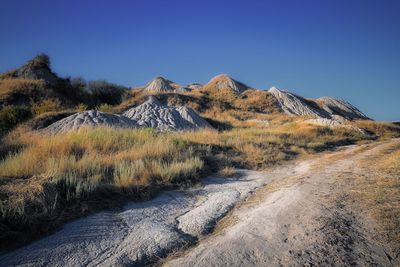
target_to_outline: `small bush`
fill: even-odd
[[[35,115],[39,115],[48,112],[57,112],[62,110],[63,108],[59,100],[55,99],[47,99],[40,102],[36,102],[32,103],[31,107],[32,113]]]
[[[37,68],[50,67],[50,59],[48,55],[43,53],[41,54],[39,54],[32,59],[25,64],[33,68]]]
[[[15,127],[18,123],[25,121],[31,117],[31,112],[29,108],[25,106],[5,106],[0,112],[0,134],[8,131]]]
[[[4,98],[11,95],[12,94],[24,95],[28,95],[36,91],[43,90],[45,83],[41,80],[22,79],[18,78],[19,79],[8,79],[0,80],[0,98]]]
[[[231,177],[235,176],[236,172],[236,169],[232,167],[228,166],[225,167],[218,172],[219,175],[225,177]]]
[[[98,111],[105,112],[111,112],[112,108],[113,107],[108,104],[102,104],[96,108]]]
[[[122,100],[127,88],[125,87],[114,84],[108,82],[103,80],[98,80],[100,81],[89,81],[87,87],[88,91],[102,103],[104,103],[112,105],[119,104]]]
[[[77,105],[75,109],[77,112],[82,112],[87,110],[88,106],[82,103],[81,103]]]

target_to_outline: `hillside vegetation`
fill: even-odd
[[[51,116],[58,112],[62,114],[66,111],[81,111],[87,109],[99,107],[103,105],[113,105],[121,103],[124,99],[127,88],[101,80],[88,82],[81,78],[60,78],[51,70],[49,56],[42,54],[37,56],[19,68],[2,74],[0,74],[0,136],[3,135],[20,123],[36,117],[47,113]]]
[[[217,172],[228,176],[234,168],[262,169],[285,160],[334,148],[338,146],[400,136],[400,125],[363,120],[349,122],[350,127],[340,127],[334,128],[309,124],[304,116],[289,116],[283,113],[276,100],[267,91],[249,90],[239,93],[226,88],[214,89],[210,85],[184,93],[172,92],[157,92],[156,96],[163,104],[188,106],[194,109],[215,128],[195,131],[169,132],[158,132],[150,128],[128,129],[107,127],[87,128],[52,135],[39,130],[58,120],[77,112],[92,108],[107,112],[120,113],[143,102],[148,95],[140,88],[128,90],[123,87],[103,81],[86,82],[82,79],[61,79],[50,70],[48,57],[40,56],[19,69],[0,75],[0,129],[3,136],[0,145],[0,239],[1,249],[6,249],[23,244],[52,231],[67,221],[98,209],[119,206],[129,200],[141,200],[149,198],[165,187],[190,186],[206,175]],[[42,75],[53,78],[49,80],[41,79]]]

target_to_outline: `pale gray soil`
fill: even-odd
[[[145,86],[144,91],[144,92],[148,93],[167,92],[173,91],[179,88],[180,86],[177,84],[173,82],[162,77],[157,77],[155,78]]]
[[[129,128],[150,127],[162,131],[195,130],[202,128],[213,128],[209,123],[200,116],[192,109],[188,107],[178,106],[169,106],[161,104],[154,96],[149,96],[147,100],[136,107],[130,108],[121,115],[102,112],[95,110],[91,110],[77,113],[55,122],[42,130],[52,134],[74,130],[77,130],[83,127],[109,126],[114,127]]]
[[[101,212],[69,223],[60,231],[20,249],[0,256],[0,266],[134,266],[155,263],[170,266],[270,266],[329,265],[391,266],[383,247],[371,239],[367,222],[346,206],[346,199],[332,201],[341,189],[336,182],[339,177],[347,173],[369,171],[357,168],[356,162],[376,152],[387,144],[384,143],[373,147],[348,147],[339,151],[310,159],[291,163],[261,172],[242,170],[239,177],[230,179],[214,177],[209,177],[193,189],[181,191],[168,191],[149,201],[138,203],[130,203],[121,210]],[[222,217],[226,226],[217,226],[218,230],[210,235],[215,225]]]
[[[145,102],[124,112],[123,115],[137,122],[138,125],[142,127],[151,127],[160,131],[193,130],[203,128],[213,128],[207,121],[202,118],[192,109],[188,107],[178,106],[177,107],[164,105],[157,100],[154,96],[149,96]]]
[[[339,187],[338,179],[343,175],[356,172],[361,173],[369,171],[357,167],[357,162],[368,157],[389,144],[382,144],[373,148],[364,147],[365,151],[355,146],[336,153],[336,157],[326,156],[319,159],[307,162],[306,166],[311,167],[308,171],[288,177],[285,182],[273,190],[259,190],[253,198],[253,204],[239,206],[230,216],[231,222],[227,227],[215,234],[201,241],[194,247],[183,253],[162,262],[167,266],[323,266],[395,266],[396,262],[391,262],[385,251],[385,244],[381,244],[372,239],[373,234],[370,226],[374,224],[349,207],[350,200],[339,196],[343,188]]]
[[[267,91],[274,96],[282,109],[286,114],[299,116],[311,116],[321,120],[320,123],[324,124],[329,123],[329,126],[337,126],[333,124],[341,124],[347,120],[360,119],[370,119],[353,105],[344,100],[331,97],[321,97],[315,100],[309,100],[290,92],[273,87]]]
[[[95,110],[89,110],[74,114],[55,122],[44,129],[42,131],[55,134],[58,133],[65,132],[73,130],[77,130],[82,127],[89,126],[93,127],[98,126],[107,126],[127,128],[133,128],[138,127],[137,122],[124,116],[108,113],[102,112]]]

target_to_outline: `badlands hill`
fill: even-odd
[[[149,93],[169,92],[171,92],[181,87],[177,84],[160,76],[158,76],[148,83],[144,88],[144,92]]]
[[[328,97],[323,97],[316,99],[306,99],[293,93],[278,89],[274,87],[268,90],[257,90],[225,74],[217,75],[204,85],[196,83],[182,86],[163,77],[157,77],[148,83],[145,87],[132,90],[102,81],[85,82],[81,79],[64,79],[59,77],[51,70],[49,58],[45,55],[39,55],[19,68],[0,75],[0,107],[6,107],[8,111],[24,115],[17,119],[6,118],[6,122],[0,122],[3,133],[22,121],[39,118],[47,123],[33,123],[45,127],[59,119],[69,115],[75,110],[80,112],[91,109],[98,109],[125,116],[135,120],[138,126],[154,127],[158,130],[171,130],[194,129],[213,126],[218,129],[228,129],[242,124],[246,121],[267,121],[264,115],[273,114],[286,114],[290,116],[298,116],[313,119],[312,123],[331,127],[335,127],[353,120],[363,120],[370,119],[354,106],[344,100]],[[72,115],[57,126],[53,125],[55,132],[69,128],[74,129],[86,124],[95,125],[107,123],[114,125],[115,119],[104,114],[92,111]],[[157,99],[146,100],[149,94],[156,95]]]
[[[1,250],[20,246],[60,228],[65,222],[104,209],[111,210],[133,200],[151,199],[161,190],[201,183],[200,179],[211,173],[233,177],[235,168],[261,170],[283,161],[331,149],[338,146],[400,137],[400,127],[393,124],[371,121],[358,109],[346,101],[330,98],[307,99],[290,92],[273,88],[269,90],[256,90],[226,75],[220,75],[204,85],[199,84],[179,85],[165,78],[157,78],[142,88],[129,89],[101,81],[85,81],[81,79],[64,79],[57,76],[57,83],[46,57],[38,57],[32,63],[0,76],[0,125],[2,137],[0,141],[0,263],[6,262]],[[199,194],[190,191],[188,202],[182,201],[183,192],[167,197],[167,205],[158,210],[140,202],[132,216],[120,209],[117,213],[100,212],[100,217],[87,216],[88,220],[75,232],[63,227],[60,242],[42,241],[45,246],[34,244],[28,259],[13,253],[6,255],[11,265],[21,260],[36,266],[38,255],[45,255],[43,264],[54,258],[57,265],[78,265],[92,256],[101,261],[110,256],[109,251],[121,251],[116,260],[126,259],[122,246],[146,261],[148,255],[140,249],[131,249],[142,240],[152,253],[165,249],[155,236],[162,237],[162,242],[169,244],[172,236],[196,239],[199,228],[192,226],[200,224],[212,229],[215,219],[220,218],[234,206],[236,199],[246,199],[244,192],[253,192],[255,187],[242,187],[253,181],[243,176],[237,182],[222,180],[208,184],[209,191],[199,187]],[[309,168],[302,165],[290,169],[283,165],[290,179],[294,178],[292,169],[301,173]],[[72,251],[81,253],[79,258],[64,259]],[[168,203],[176,203],[182,212],[176,213]],[[153,212],[167,216],[154,219]],[[139,213],[148,219],[137,221]],[[132,224],[132,219],[139,224],[141,230]],[[195,216],[189,215],[188,208],[194,210]],[[105,230],[106,235],[98,234],[99,229]],[[125,263],[129,265],[139,263],[133,260]],[[64,238],[67,231],[73,238]],[[161,231],[167,235],[153,235]],[[228,191],[217,191],[225,186]],[[141,233],[150,235],[141,239]],[[375,191],[377,182],[370,187]],[[340,158],[348,157],[347,151]],[[349,162],[349,170],[355,165]],[[88,241],[92,237],[96,245]],[[322,178],[319,171],[315,177]],[[293,194],[288,194],[290,202]],[[301,195],[309,196],[308,191]],[[126,215],[127,220],[120,220]]]
[[[267,91],[272,94],[278,101],[280,106],[284,112],[290,115],[305,116],[310,116],[319,118],[332,119],[338,119],[338,118],[351,120],[356,119],[370,119],[365,115],[361,111],[351,104],[344,100],[338,99],[331,97],[322,97],[315,100],[310,99],[306,99],[293,93],[286,91],[277,89],[276,87],[273,87]]]
[[[91,110],[77,113],[55,122],[44,129],[43,132],[56,133],[66,132],[72,130],[77,130],[83,127],[88,127],[107,126],[123,128],[130,128],[149,127],[161,131],[195,130],[202,128],[213,128],[209,123],[198,115],[193,109],[180,106],[179,107],[162,105],[154,96],[149,96],[147,100],[143,103],[126,111],[121,115],[102,112]]]
[[[173,106],[168,106],[161,104],[154,96],[150,96],[147,101],[136,107],[134,107],[124,112],[123,115],[137,122],[138,125],[144,127],[151,127],[161,131],[170,130],[189,130],[203,128],[212,128],[210,124],[202,118],[191,108],[180,106],[177,107]]]
[[[242,83],[237,81],[229,76],[225,74],[221,74],[212,78],[205,86],[205,88],[212,89],[219,89],[217,90],[225,89],[229,89],[235,91],[233,92],[241,93],[252,88]]]
[[[77,130],[85,126],[89,126],[93,127],[98,126],[106,126],[128,128],[133,128],[137,127],[137,123],[133,120],[121,115],[113,114],[106,113],[94,110],[88,110],[90,111],[79,112],[58,121],[50,125],[43,130],[44,132],[55,133],[59,133],[66,132],[72,130]]]

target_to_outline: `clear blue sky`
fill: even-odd
[[[400,0],[341,0],[289,1],[233,0],[227,1],[209,0],[187,1],[168,0],[94,1],[20,0],[1,0],[0,11],[0,72],[18,66],[39,52],[50,54],[54,70],[61,76],[82,76],[87,79],[103,79],[129,86],[143,85],[155,76],[161,75],[182,84],[193,82],[205,83],[215,74],[226,73],[256,88],[267,89],[274,85],[308,97],[315,97],[327,95],[343,98],[355,104],[368,115],[381,120],[400,120]]]

